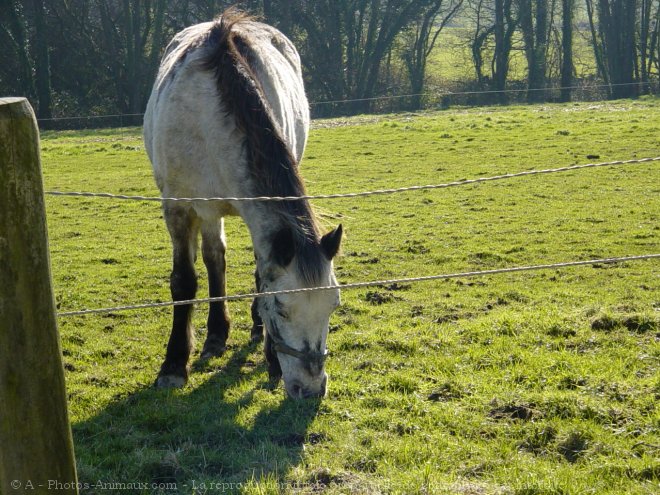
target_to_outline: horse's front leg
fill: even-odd
[[[278,380],[282,377],[282,372],[277,354],[273,348],[273,342],[264,326],[264,323],[258,311],[258,300],[256,297],[252,303],[251,309],[253,324],[251,335],[252,342],[258,342],[264,339],[264,347],[266,360],[268,364],[268,371],[271,380]],[[262,291],[259,273],[255,269],[255,278],[257,293]]]
[[[270,380],[276,381],[280,379],[282,375],[282,372],[278,357],[276,352],[273,348],[274,344],[271,337],[266,333],[264,343],[264,347],[266,360],[268,365],[268,371]]]
[[[194,299],[196,294],[197,286],[197,278],[194,267],[197,245],[198,221],[192,211],[178,208],[164,207],[164,214],[173,245],[173,268],[170,279],[171,293],[174,301]],[[166,356],[156,381],[156,386],[160,388],[170,388],[181,387],[187,382],[189,370],[188,361],[194,342],[194,331],[191,320],[193,308],[190,304],[173,307],[173,314],[172,329],[167,347]]]
[[[224,226],[222,218],[219,222],[202,225],[202,255],[208,273],[209,287],[209,297],[222,297],[226,295],[226,263],[225,259],[226,245],[224,237]],[[225,352],[230,326],[226,301],[210,303],[207,325],[207,337],[200,358],[207,359],[220,356]]]
[[[251,307],[251,314],[253,322],[251,333],[251,342],[260,342],[264,337],[264,326],[262,318],[259,314],[258,307],[258,299],[254,298]],[[258,272],[255,268],[255,277],[256,291],[259,292],[261,291],[261,286],[260,277]]]

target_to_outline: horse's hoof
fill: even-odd
[[[216,357],[221,357],[226,351],[226,347],[225,343],[215,339],[211,338],[212,339],[207,339],[203,347],[200,357],[203,360],[207,360]]]
[[[208,350],[203,350],[200,356],[201,361],[202,360],[209,360],[209,359],[222,356],[226,350],[226,347],[224,347],[220,349]]]
[[[181,388],[185,385],[187,381],[186,377],[178,375],[159,375],[155,383],[156,388],[163,389]]]

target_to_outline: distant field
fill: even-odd
[[[454,83],[472,81],[476,78],[469,41],[473,35],[469,29],[461,27],[446,27],[439,37],[435,47],[428,60],[427,73],[429,85],[450,86]],[[596,68],[593,52],[590,42],[588,29],[584,30],[576,30],[574,37],[574,63],[577,78],[596,77]],[[510,61],[508,81],[525,81],[527,77],[527,65],[521,39],[515,39]],[[554,59],[554,55],[551,51],[549,58],[549,65],[552,73],[556,78],[558,74],[558,64]],[[484,75],[489,75],[492,54],[484,56]]]
[[[170,331],[169,308],[60,319],[69,401],[80,480],[90,485],[83,493],[113,493],[97,483],[131,483],[160,484],[162,493],[249,493],[336,493],[545,494],[658,494],[660,474],[660,341],[658,264],[657,260],[343,291],[343,303],[331,319],[328,397],[298,404],[285,399],[282,387],[270,389],[261,350],[249,344],[249,301],[230,304],[233,326],[227,355],[204,364],[196,361],[188,387],[172,392],[152,389]],[[348,233],[335,269],[341,283],[660,252],[660,165],[656,162],[516,179],[423,192],[314,203],[327,228],[341,222]],[[444,182],[532,169],[660,155],[660,99],[610,103],[454,109],[430,114],[391,115],[315,122],[302,166],[310,193],[346,192]],[[56,300],[60,311],[169,300],[170,245],[158,204],[117,200],[47,197],[47,206]],[[138,128],[43,134],[42,141],[45,189],[157,195]],[[247,231],[238,218],[227,220],[229,294],[252,291],[253,257]],[[206,307],[196,311],[195,323],[203,339]],[[206,278],[200,260],[200,297],[206,294]]]

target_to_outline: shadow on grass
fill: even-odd
[[[283,481],[286,473],[300,461],[305,442],[314,441],[316,435],[307,431],[319,411],[321,400],[296,401],[285,399],[281,388],[276,388],[267,379],[265,363],[256,364],[250,356],[258,349],[256,344],[233,346],[228,363],[219,370],[208,363],[198,361],[193,364],[193,373],[208,373],[213,375],[200,386],[174,391],[145,388],[111,403],[101,413],[86,421],[72,426],[82,493],[141,492],[193,493],[234,492],[255,480]],[[257,386],[239,386],[245,381]],[[247,390],[241,396],[236,390]]]

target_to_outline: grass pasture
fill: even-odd
[[[234,326],[226,355],[202,364],[194,354],[190,383],[180,391],[161,391],[151,388],[163,357],[170,327],[170,308],[59,319],[79,476],[86,493],[273,493],[606,494],[652,494],[660,489],[660,344],[658,262],[643,261],[343,291],[343,303],[331,319],[328,397],[320,401],[294,402],[285,399],[282,387],[270,388],[261,349],[249,344],[249,300],[229,304]],[[341,222],[348,233],[335,269],[342,283],[660,252],[660,174],[657,162],[539,176],[430,191],[314,203],[327,228]],[[455,109],[439,113],[369,117],[315,122],[302,165],[309,193],[347,192],[442,182],[541,168],[659,155],[660,100],[642,99],[609,103]],[[47,201],[52,268],[59,311],[169,300],[170,244],[157,203],[48,196]],[[45,189],[157,195],[138,128],[95,131],[44,133],[42,142]],[[237,218],[227,221],[229,294],[252,291],[253,260],[247,230]],[[204,336],[205,307],[199,307],[194,318],[201,342]],[[205,295],[206,278],[200,261],[200,296]]]

